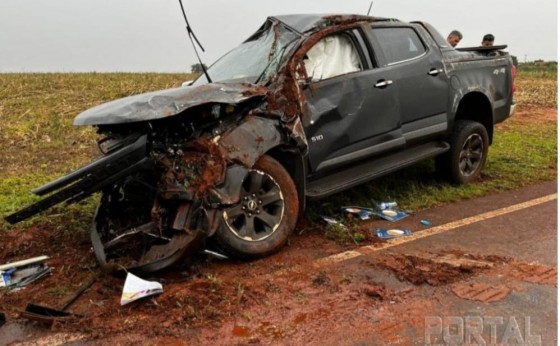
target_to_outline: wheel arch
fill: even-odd
[[[260,116],[247,116],[242,123],[225,133],[219,141],[220,151],[232,162],[237,163],[243,166],[247,169],[253,166],[258,159],[264,155],[268,155],[275,159],[287,170],[295,184],[297,189],[299,202],[299,214],[301,215],[305,209],[305,168],[304,159],[300,150],[297,146],[288,144],[289,140],[279,120]],[[230,193],[226,193],[223,195],[230,195],[228,201],[232,203],[236,201]]]
[[[268,151],[266,154],[270,156],[276,160],[287,170],[295,184],[298,192],[299,206],[299,215],[301,216],[305,210],[306,205],[305,200],[306,178],[304,159],[299,150],[296,148],[284,146],[276,146]]]
[[[481,92],[472,92],[463,96],[457,107],[455,114],[455,121],[460,120],[472,120],[481,123],[486,129],[489,139],[489,144],[492,144],[493,138],[493,115],[492,106],[487,96]]]

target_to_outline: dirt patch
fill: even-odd
[[[464,299],[480,301],[485,303],[489,303],[499,301],[504,299],[508,296],[512,289],[503,285],[492,285],[484,283],[457,283],[452,286],[452,292],[459,297]]]
[[[527,282],[541,284],[553,285],[557,285],[557,268],[540,264],[531,264],[516,262],[512,261],[509,266],[505,269],[504,274],[514,279]]]
[[[510,123],[525,123],[529,124],[534,123],[553,122],[557,122],[558,115],[557,117],[558,112],[556,108],[540,107],[536,106],[524,105],[519,105],[517,109],[515,114],[505,122],[498,124],[499,127],[506,126]]]
[[[162,282],[165,293],[121,307],[119,303],[124,278],[101,274],[91,251],[89,235],[83,232],[65,233],[52,228],[30,228],[25,230],[4,232],[0,234],[0,262],[5,263],[45,254],[51,257],[45,262],[53,269],[53,273],[19,291],[0,290],[0,310],[5,313],[9,324],[19,320],[24,326],[29,323],[20,317],[27,304],[32,303],[58,308],[93,276],[98,276],[97,282],[78,299],[69,310],[86,317],[52,324],[51,332],[85,335],[87,340],[113,340],[118,344],[133,344],[148,339],[156,343],[166,340],[174,344],[181,340],[212,340],[217,344],[227,344],[216,340],[216,329],[227,328],[226,339],[248,333],[247,341],[253,338],[278,339],[300,324],[316,320],[318,314],[328,314],[327,309],[321,304],[310,304],[309,309],[298,306],[309,299],[324,294],[337,296],[332,301],[340,300],[345,292],[357,298],[366,299],[359,289],[361,282],[356,282],[349,286],[351,280],[322,271],[317,272],[308,268],[314,260],[344,250],[334,242],[327,240],[315,230],[309,230],[292,242],[277,255],[251,262],[220,261],[198,255],[188,263],[143,279]],[[268,316],[257,327],[250,321],[262,315]],[[290,316],[290,326],[281,326],[285,316]],[[289,314],[284,303],[292,300]],[[134,338],[131,334],[141,334],[141,338]],[[341,285],[349,290],[340,290]],[[283,307],[276,310],[273,306]]]
[[[439,286],[448,284],[465,279],[478,273],[491,266],[482,265],[480,261],[475,261],[454,257],[452,255],[446,254],[439,256],[432,255],[428,256],[408,255],[390,253],[378,262],[373,265],[375,266],[392,271],[399,280],[403,281],[407,281],[416,285],[427,284],[433,286]]]

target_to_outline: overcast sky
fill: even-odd
[[[99,72],[118,71],[189,72],[191,65],[197,62],[191,45],[188,40],[178,0],[0,0],[0,72]],[[557,5],[555,0],[460,0],[374,0],[371,15],[396,18],[406,21],[421,20],[431,23],[445,36],[453,29],[459,29],[465,37],[458,47],[478,46],[484,34],[493,33],[496,37],[495,44],[507,44],[509,52],[523,62],[537,59],[556,60],[558,51]],[[349,13],[366,14],[371,0],[277,0],[273,1],[241,0],[183,0],[191,26],[206,50],[201,56],[208,65],[249,36],[271,15],[298,13]]]

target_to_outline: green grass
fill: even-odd
[[[519,77],[523,78],[525,77],[536,78],[557,79],[557,62],[551,62],[540,64],[532,62],[533,63],[523,63],[518,65],[518,73]]]
[[[74,117],[83,110],[106,101],[143,92],[178,86],[193,77],[187,74],[90,74],[0,74],[0,171],[0,230],[28,227],[32,225],[50,225],[64,231],[89,228],[97,197],[92,197],[77,205],[57,207],[21,224],[10,226],[3,220],[4,216],[39,199],[29,191],[92,160],[96,155],[94,130],[88,127],[73,127],[72,122]],[[359,205],[369,208],[379,201],[394,200],[404,209],[414,211],[459,200],[472,198],[495,192],[509,190],[556,178],[557,138],[556,121],[536,121],[525,123],[514,118],[497,127],[482,182],[466,186],[453,186],[435,177],[432,162],[426,162],[320,201],[310,203],[306,217],[315,220],[318,215],[334,213],[340,205]],[[556,74],[525,71],[520,67],[517,98],[520,105],[533,106],[556,107],[557,101]]]

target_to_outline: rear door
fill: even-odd
[[[373,26],[370,32],[374,46],[382,52],[381,66],[392,71],[389,77],[397,85],[399,92],[400,118],[402,122],[404,135],[407,140],[419,139],[443,132],[447,129],[447,116],[449,87],[443,64],[441,53],[435,44],[431,45],[424,43],[432,41],[423,40],[419,32],[415,27],[403,26]]]
[[[375,155],[404,145],[399,116],[399,104],[397,100],[397,90],[385,71],[376,68],[375,59],[371,56],[364,39],[358,30],[337,33],[323,38],[308,51],[304,65],[311,82],[305,91],[306,100],[312,115],[304,125],[309,145],[309,162],[313,172],[331,169]]]

